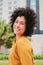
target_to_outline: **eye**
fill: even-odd
[[[24,24],[21,20],[20,24],[22,25],[26,24],[25,23]]]
[[[15,23],[18,23],[18,21],[15,21]]]

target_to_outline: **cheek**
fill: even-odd
[[[14,23],[13,27],[13,31],[14,31],[15,25]]]
[[[24,31],[25,33],[26,28],[24,25],[22,28],[23,33]]]
[[[13,25],[13,28],[15,28],[16,24],[15,22]]]

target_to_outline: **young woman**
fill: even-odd
[[[32,36],[33,31],[36,23],[36,14],[35,13],[31,8],[27,7],[28,8],[19,8],[15,10],[12,14],[11,19],[11,23],[12,25],[11,26],[13,31],[16,36],[16,40],[13,41],[13,43],[12,47],[9,58],[9,65],[34,65],[33,51],[30,41],[28,37]]]

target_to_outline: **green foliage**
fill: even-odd
[[[2,36],[4,31],[5,23],[4,21],[0,21],[0,38]]]
[[[12,25],[8,24],[5,26],[5,33],[4,40],[6,49],[7,48],[11,48],[12,44],[13,36],[14,38],[14,33],[12,33],[11,26]]]
[[[11,24],[7,23],[9,24],[6,24],[5,21],[0,21],[0,46],[3,45],[7,46],[6,47],[6,48],[10,48],[12,45],[12,41],[15,36],[11,29]]]
[[[2,39],[0,39],[0,46],[4,44],[4,40]]]
[[[34,59],[43,59],[43,54],[36,54],[38,55],[34,55]]]
[[[0,62],[0,65],[8,65],[8,62],[4,61],[6,62]]]
[[[8,65],[10,64],[6,61],[4,62],[3,60],[1,63],[0,61],[0,65]],[[35,64],[33,65],[43,65],[43,62],[35,62]]]
[[[8,60],[9,55],[5,54],[4,56],[4,54],[0,54],[0,60]],[[36,54],[38,55],[34,55],[34,59],[43,59],[43,54],[39,55],[41,54]]]
[[[3,35],[5,26],[5,22],[4,21],[0,21],[0,46],[4,44]]]
[[[6,42],[4,46],[7,48],[11,48],[12,46],[12,38],[9,38]]]
[[[0,54],[0,60],[8,60],[8,55],[6,55]]]
[[[9,55],[6,55],[0,54],[0,60],[2,60],[2,62],[0,62],[0,65],[8,65],[8,61]],[[43,65],[43,60],[42,62],[36,61],[34,65]],[[40,55],[38,54],[39,55],[34,55],[36,56]],[[43,54],[42,55],[43,57]],[[4,60],[5,60],[5,61],[4,62]],[[6,60],[7,60],[7,61],[6,62]]]
[[[35,62],[35,65],[43,65],[43,62]]]

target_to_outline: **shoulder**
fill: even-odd
[[[26,37],[22,37],[18,40],[17,45],[17,47],[21,49],[21,48],[25,49],[29,49],[32,48],[30,40]]]
[[[17,42],[19,44],[23,44],[29,42],[28,38],[24,36],[20,38]]]

